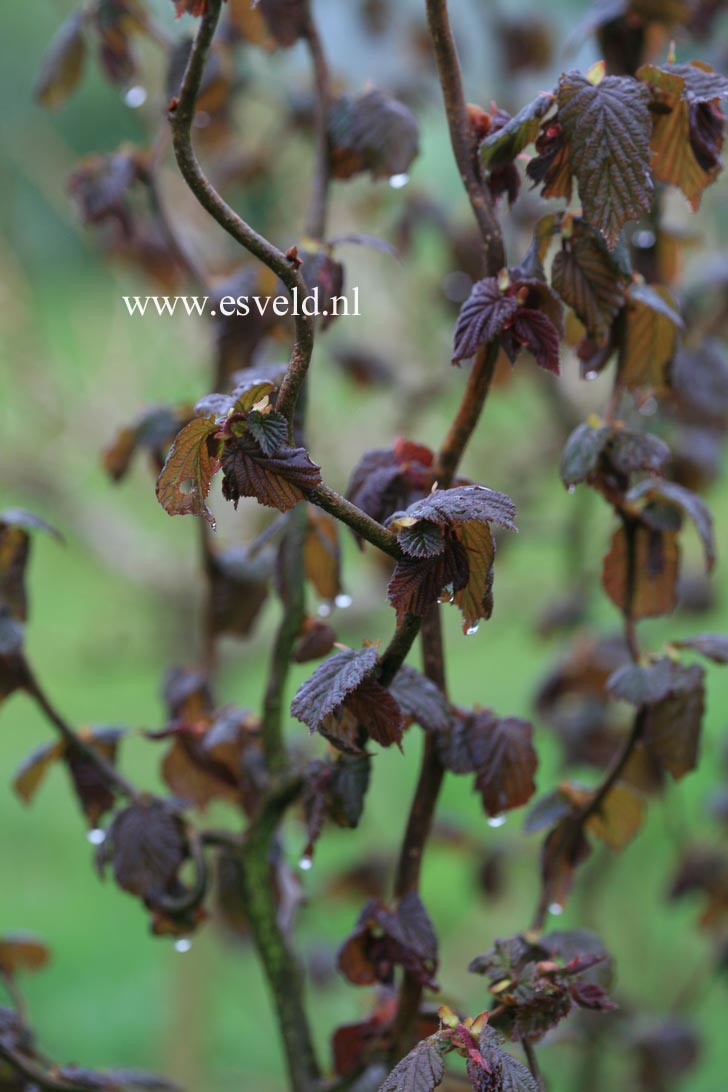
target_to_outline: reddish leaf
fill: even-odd
[[[533,728],[528,722],[515,718],[497,719],[487,712],[473,714],[469,734],[469,744],[473,757],[476,774],[475,785],[481,796],[485,810],[490,815],[497,815],[527,802],[535,791],[534,775],[537,767],[537,757],[532,742]]]
[[[206,0],[172,0],[176,8],[176,14],[178,18],[185,14],[189,14],[198,17],[204,15],[206,8]]]
[[[341,563],[338,524],[329,516],[310,504],[307,509],[307,526],[304,547],[304,564],[306,576],[323,600],[334,601],[341,591]]]
[[[655,108],[653,112],[654,125],[651,140],[653,173],[657,179],[680,188],[695,211],[699,206],[704,189],[714,181],[721,170],[720,155],[723,144],[724,119],[718,101],[728,94],[728,80],[697,61],[691,64],[658,66],[646,65],[639,69],[637,76],[648,84],[654,96]]]
[[[433,452],[429,448],[399,439],[392,449],[383,449],[366,452],[353,472],[347,493],[349,499],[378,522],[383,522],[396,511],[409,503],[413,493],[418,496],[429,489],[432,481]]]
[[[645,804],[643,795],[625,783],[616,783],[602,801],[598,811],[589,816],[586,825],[587,830],[614,851],[619,852],[634,838],[641,828],[645,814]],[[584,802],[588,802],[588,794]]]
[[[210,622],[216,635],[227,634],[243,638],[250,634],[268,597],[274,565],[274,556],[269,552],[262,552],[251,558],[245,548],[235,547],[215,554],[208,562],[208,578],[210,582]]]
[[[321,483],[320,468],[312,462],[304,448],[280,448],[274,456],[266,456],[256,442],[240,438],[227,441],[222,451],[221,462],[223,470],[223,496],[236,505],[241,497],[254,497],[262,504],[286,512],[304,498],[306,492]]]
[[[437,732],[445,730],[451,719],[450,707],[446,697],[436,684],[408,665],[403,665],[390,686],[390,690],[404,715],[419,724],[428,732]]]
[[[447,537],[443,552],[438,556],[427,558],[405,558],[397,562],[388,587],[389,602],[395,607],[399,625],[408,613],[424,617],[432,606],[438,602],[445,588],[451,588],[453,596],[462,591],[468,584],[470,573],[467,550],[453,533]]]
[[[331,652],[337,640],[336,634],[332,627],[326,623],[307,617],[298,638],[293,653],[293,660],[298,663],[305,663],[322,658]]]
[[[213,477],[220,468],[221,440],[214,438],[218,427],[213,417],[203,417],[194,419],[179,432],[169,452],[163,469],[157,482],[156,495],[163,508],[171,515],[193,515],[202,516],[214,527],[214,517],[205,503]]]
[[[523,307],[516,312],[511,325],[505,332],[503,339],[503,348],[513,363],[521,348],[528,348],[540,366],[556,375],[560,375],[559,360],[559,352],[560,336],[559,331],[549,317],[541,311]]]
[[[513,117],[508,119],[497,128],[493,127],[481,145],[480,150],[481,161],[484,169],[492,171],[502,168],[513,162],[522,151],[535,140],[539,130],[540,120],[550,108],[554,100],[553,95],[542,92],[539,96]]]
[[[344,702],[347,696],[357,688],[375,669],[378,659],[377,647],[369,646],[357,652],[350,649],[340,652],[326,660],[299,689],[291,705],[291,711],[294,716],[308,726],[311,731],[317,730],[320,724]]]
[[[121,481],[129,471],[134,456],[139,449],[148,453],[156,474],[160,473],[172,441],[182,427],[188,423],[192,417],[192,407],[185,405],[173,408],[166,406],[149,408],[131,425],[120,430],[112,442],[103,452],[103,466],[114,482]]]
[[[586,329],[588,336],[598,343],[604,343],[614,320],[624,304],[627,278],[603,242],[602,236],[580,217],[572,217],[562,231],[562,247],[553,260],[551,271],[551,282],[555,291],[573,310]]]
[[[418,1043],[412,1051],[402,1059],[381,1085],[378,1092],[431,1092],[439,1086],[444,1078],[444,1067],[442,1059],[435,1046],[426,1040]]]
[[[576,178],[585,219],[603,233],[611,249],[616,245],[623,225],[649,211],[653,189],[649,171],[649,138],[652,128],[649,107],[650,95],[643,83],[627,77],[606,76],[595,84],[576,71],[560,77],[557,100],[557,117],[568,151],[569,169]]]
[[[78,85],[82,77],[86,53],[86,44],[84,32],[84,13],[80,10],[71,14],[58,30],[44,58],[34,91],[36,99],[46,108],[55,108],[63,104]]]
[[[99,858],[102,865],[111,861],[116,882],[125,890],[152,902],[174,887],[178,872],[187,855],[187,844],[183,825],[173,812],[159,800],[147,799],[130,805],[117,814],[107,833],[107,837],[101,848]]]
[[[679,683],[682,671],[681,666],[667,657],[662,657],[648,665],[631,663],[620,668],[608,679],[608,687],[613,696],[629,702],[634,705],[653,704],[660,701],[673,691]]]
[[[668,290],[664,287],[633,284],[627,294],[627,302],[619,347],[618,373],[620,381],[630,390],[651,390],[662,392],[670,387],[670,368],[678,343],[678,333],[683,324]]]
[[[34,971],[41,969],[50,961],[50,952],[46,944],[40,938],[28,933],[13,933],[0,935],[0,970],[12,978],[19,972]]]
[[[339,952],[338,965],[343,974],[356,985],[371,985],[377,982],[390,983],[392,979],[395,965],[403,966],[419,984],[434,987],[433,978],[437,968],[437,942],[431,922],[418,895],[414,892],[404,896],[393,909],[378,900],[371,900],[361,913],[356,928]]]
[[[680,553],[676,532],[655,530],[641,523],[634,526],[633,562],[630,562],[630,552],[624,528],[620,527],[614,534],[610,549],[603,561],[603,583],[609,598],[623,612],[629,611],[635,620],[671,613],[676,604]]]
[[[345,703],[347,712],[353,716],[366,730],[370,738],[385,748],[393,744],[400,744],[403,732],[403,722],[402,713],[395,698],[379,684],[370,680],[364,680],[347,698]]]
[[[113,786],[108,777],[91,758],[70,744],[66,749],[64,758],[74,786],[75,791],[83,812],[91,828],[97,827],[102,817],[113,808],[116,800]],[[115,765],[119,742],[126,733],[124,729],[110,727],[81,733],[81,738],[111,766]]]
[[[642,517],[645,522],[649,522],[652,502],[661,502],[674,511],[691,519],[697,531],[703,547],[707,571],[712,571],[716,557],[713,523],[709,509],[703,500],[690,490],[674,482],[655,479],[646,479],[631,490],[628,496],[629,501],[647,501],[647,507],[643,509]]]
[[[332,172],[336,178],[347,179],[362,171],[369,171],[376,180],[406,173],[419,151],[419,132],[417,122],[411,111],[401,103],[378,90],[372,90],[356,96],[344,95],[335,100],[329,111],[328,125]]]
[[[474,355],[478,348],[493,341],[513,319],[518,308],[518,303],[515,293],[509,294],[502,292],[497,277],[489,277],[477,282],[473,288],[468,299],[461,308],[454,336],[453,363],[457,363]]]
[[[679,668],[671,693],[648,709],[644,739],[649,750],[676,781],[695,768],[697,761],[704,709],[704,671],[699,665]]]
[[[494,524],[512,531],[517,530],[514,521],[516,510],[512,500],[506,495],[479,485],[466,485],[443,490],[436,490],[421,500],[414,503],[406,510],[405,517],[416,520],[428,520],[443,526],[469,522],[474,520]]]
[[[42,745],[31,753],[21,764],[16,771],[13,780],[13,788],[25,804],[30,803],[42,783],[49,768],[64,755],[67,745],[62,741]]]

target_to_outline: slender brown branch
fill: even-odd
[[[380,666],[379,681],[385,687],[390,685],[409,653],[421,629],[422,619],[412,614],[407,614],[401,624],[397,626],[392,639],[380,658]]]
[[[448,122],[452,146],[457,165],[485,246],[487,272],[492,276],[505,265],[502,233],[489,195],[483,184],[477,161],[477,145],[473,137],[464,94],[460,63],[450,23],[447,0],[426,0],[429,28],[435,54]]]
[[[625,538],[627,558],[626,563],[626,579],[624,617],[624,635],[631,657],[637,663],[640,657],[640,652],[634,617],[634,603],[636,591],[637,573],[636,538],[636,526],[634,521],[624,513],[620,511]]]
[[[179,96],[170,103],[169,114],[175,154],[180,171],[192,193],[216,222],[250,253],[275,273],[291,293],[297,290],[301,299],[306,293],[306,285],[299,271],[283,252],[255,230],[227,204],[203,172],[192,146],[192,130],[198,96],[206,63],[219,20],[223,0],[208,0],[190,53]],[[277,401],[277,409],[292,421],[295,406],[305,381],[313,349],[314,327],[312,318],[299,313],[295,319],[295,340],[288,368]]]
[[[459,409],[450,427],[440,450],[436,465],[435,477],[440,487],[445,488],[451,485],[461,459],[477,425],[490,389],[498,357],[499,347],[497,342],[479,348],[473,361]]]
[[[438,757],[435,736],[426,735],[419,778],[408,819],[398,864],[395,882],[395,897],[400,898],[419,887],[420,873],[424,848],[430,833],[436,804],[444,775],[444,769]],[[446,693],[446,685],[440,611],[439,606],[434,606],[422,623],[423,663],[424,673]]]
[[[437,62],[454,155],[485,245],[486,272],[493,275],[505,264],[503,238],[490,196],[483,184],[463,91],[460,65],[450,23],[446,0],[426,0],[429,27]],[[395,897],[419,889],[421,867],[425,846],[430,833],[445,772],[438,755],[435,740],[428,736],[425,740],[419,776],[402,843],[395,881]],[[449,488],[480,418],[491,385],[498,353],[498,344],[492,344],[479,350],[472,366],[458,412],[443,442],[436,461],[436,477],[440,488]],[[411,1042],[423,988],[405,972],[401,985],[392,1056],[393,1063],[405,1053]],[[446,692],[444,653],[439,607],[434,607],[425,620],[422,629],[423,664],[425,675]]]
[[[290,513],[288,530],[282,546],[281,563],[281,574],[283,585],[281,597],[283,613],[272,652],[268,680],[265,695],[261,730],[263,746],[268,768],[273,774],[279,772],[286,766],[287,758],[283,734],[283,720],[285,687],[289,672],[294,644],[300,633],[305,615],[305,605],[303,547],[306,530],[306,507],[302,503]]]
[[[541,1092],[545,1089],[545,1083],[539,1066],[534,1044],[524,1037],[522,1044],[527,1063],[531,1073],[535,1080],[539,1090]]]
[[[395,535],[348,500],[322,483],[307,494],[307,498],[314,504],[347,525],[360,536],[390,556],[398,560],[402,557],[402,551]]]
[[[312,4],[309,0],[305,37],[312,63],[314,73],[316,97],[316,161],[305,234],[313,240],[323,241],[326,233],[330,185],[330,165],[328,131],[328,114],[330,102],[330,78],[327,60],[319,32],[311,10]]]
[[[21,1023],[26,1024],[26,1009],[25,1000],[19,988],[14,975],[0,967],[0,981],[3,985],[8,995],[12,1005]]]
[[[614,758],[601,783],[590,798],[564,829],[559,845],[551,848],[554,854],[566,853],[581,840],[589,819],[600,812],[609,794],[620,779],[636,748],[643,738],[647,724],[649,706],[642,705],[636,711],[630,732],[621,749]],[[637,566],[635,524],[628,516],[616,509],[623,522],[627,550],[625,601],[623,612],[625,641],[634,662],[639,663],[640,651],[634,618],[634,601],[636,592]],[[542,888],[537,909],[531,927],[539,931],[543,928],[548,912],[548,900],[546,888]]]
[[[268,795],[260,812],[247,830],[241,854],[243,895],[254,941],[265,970],[281,1030],[292,1092],[317,1092],[321,1077],[304,1002],[304,983],[301,967],[279,923],[272,873],[274,862],[276,830],[285,809],[300,795],[302,784],[301,776],[293,773],[283,778]]]
[[[15,1073],[32,1083],[32,1087],[52,1092],[88,1092],[88,1084],[83,1087],[54,1075],[35,1060],[9,1046],[0,1039],[0,1056],[11,1068]]]
[[[71,750],[82,756],[96,767],[109,785],[114,787],[125,796],[134,799],[139,795],[138,789],[118,771],[114,765],[106,759],[92,746],[76,733],[53,705],[29,668],[25,687],[26,691],[35,702]]]
[[[150,163],[146,173],[146,180],[149,193],[151,208],[171,253],[181,268],[186,271],[195,286],[204,294],[210,294],[211,286],[207,271],[180,236],[170,215],[162,189],[156,165]]]

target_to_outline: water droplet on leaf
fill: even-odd
[[[313,866],[313,861],[310,855],[303,855],[299,861],[299,866],[300,870],[305,871],[310,871]]]
[[[487,819],[487,825],[492,828],[498,828],[503,826],[506,822],[506,816],[503,814],[499,814],[501,815],[492,816]]]
[[[560,916],[563,912],[564,908],[559,902],[554,902],[549,905],[549,911],[552,915],[556,916]]]
[[[127,106],[133,109],[141,107],[147,101],[147,90],[142,86],[136,85],[128,89],[124,96],[124,101]]]
[[[408,183],[410,179],[408,173],[393,174],[389,179],[389,184],[394,189],[400,189],[405,187]]]
[[[317,612],[318,616],[322,618],[328,618],[331,614],[331,606],[327,603],[323,603],[319,605]]]
[[[352,604],[352,597],[347,594],[343,593],[336,596],[335,600],[335,604],[338,608],[343,609],[349,608]]]
[[[575,484],[570,484],[567,488],[567,493],[572,494],[575,492],[576,488]]]
[[[88,831],[86,836],[88,841],[91,845],[97,846],[101,845],[105,841],[106,835],[105,831],[100,828],[95,828]]]
[[[175,951],[181,954],[187,953],[192,948],[192,941],[188,938],[180,938],[174,942],[174,947]]]
[[[595,370],[588,370],[585,375],[585,379],[588,381],[592,381],[596,380],[598,376],[598,372]]]
[[[466,629],[465,634],[467,636],[472,636],[478,633],[479,628],[479,624],[477,623],[470,626]]]

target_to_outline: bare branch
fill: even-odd
[[[222,0],[208,0],[190,53],[179,96],[170,103],[169,114],[175,154],[179,169],[193,194],[214,220],[244,248],[276,274],[291,293],[297,288],[300,296],[305,296],[307,290],[303,277],[282,251],[257,232],[228,205],[203,172],[192,146],[192,129],[198,96],[204,71],[220,16]],[[299,313],[295,320],[295,340],[287,372],[278,397],[277,409],[292,422],[294,410],[305,380],[313,349],[314,327],[312,318]]]

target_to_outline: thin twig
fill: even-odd
[[[0,979],[10,999],[13,1008],[22,1024],[27,1024],[25,1000],[19,988],[14,975],[0,967]]]
[[[615,756],[600,784],[589,799],[564,828],[559,843],[551,847],[550,852],[554,856],[565,853],[581,839],[590,818],[599,814],[608,796],[621,777],[635,750],[643,738],[647,726],[649,707],[643,704],[636,710],[630,732],[621,749]],[[636,548],[635,523],[622,513],[623,524],[627,550],[625,600],[623,612],[625,641],[634,662],[638,663],[641,656],[634,618],[634,601],[636,593]],[[537,909],[532,924],[532,929],[541,930],[544,926],[548,912],[548,891],[542,886]]]
[[[264,752],[268,769],[272,772],[280,772],[286,765],[287,759],[283,733],[283,718],[285,687],[289,672],[294,645],[300,633],[305,616],[305,591],[303,555],[307,516],[306,506],[301,504],[290,513],[288,530],[282,546],[281,555],[282,605],[283,613],[272,651],[267,685],[264,700],[261,734]]]
[[[322,483],[307,494],[307,499],[347,525],[361,537],[398,561],[404,555],[395,535],[347,499]]]
[[[209,295],[211,291],[211,285],[207,271],[180,236],[168,211],[167,203],[163,194],[157,167],[151,162],[145,174],[150,200],[151,208],[171,253],[181,268],[185,270],[194,284],[202,294]]]
[[[140,791],[117,770],[115,766],[92,746],[76,733],[53,705],[30,670],[28,668],[28,677],[25,687],[26,691],[39,707],[47,719],[58,732],[71,751],[82,756],[96,767],[109,786],[113,786],[122,794],[132,799],[136,799]]]
[[[197,101],[206,63],[219,20],[222,0],[208,0],[192,47],[178,97],[170,102],[169,113],[175,155],[180,171],[191,191],[216,222],[250,253],[276,274],[291,294],[297,289],[300,299],[306,295],[306,284],[299,271],[283,252],[255,230],[227,204],[203,172],[192,146],[192,131]],[[296,404],[306,378],[313,348],[314,327],[312,318],[301,313],[294,317],[295,340],[286,374],[278,396],[276,409],[292,421]]]
[[[281,1030],[291,1085],[293,1092],[317,1092],[320,1086],[321,1072],[316,1057],[304,1003],[304,985],[301,967],[278,921],[278,911],[271,872],[274,837],[284,811],[299,797],[303,783],[301,776],[293,773],[285,776],[269,794],[258,815],[247,830],[240,858],[242,866],[242,891],[252,934],[266,973]]]
[[[541,1092],[545,1089],[545,1083],[539,1066],[534,1044],[524,1037],[522,1043],[523,1048],[530,1071],[535,1080],[539,1090]]]
[[[319,32],[311,10],[311,0],[309,0],[305,38],[313,66],[316,96],[316,158],[314,176],[305,233],[311,239],[321,242],[325,238],[328,213],[330,178],[330,161],[328,131],[328,114],[330,102],[330,78],[327,60]]]
[[[82,1087],[74,1083],[52,1075],[49,1071],[33,1059],[9,1046],[0,1039],[0,1056],[11,1068],[14,1072],[32,1083],[34,1087],[51,1092],[89,1092],[88,1084]]]
[[[503,238],[490,196],[484,185],[477,164],[477,154],[464,97],[459,59],[450,24],[446,0],[427,0],[427,13],[455,158],[484,243],[486,272],[494,275],[505,263]],[[424,849],[430,833],[445,772],[439,757],[434,739],[428,736],[425,740],[419,776],[402,844],[395,881],[395,897],[418,890]],[[490,389],[498,353],[498,344],[492,344],[479,350],[474,361],[458,412],[442,445],[436,461],[436,474],[439,487],[446,488],[452,484],[460,462],[479,420]],[[400,991],[391,1061],[396,1062],[410,1047],[423,988],[405,971]],[[446,692],[444,652],[439,610],[436,605],[425,620],[422,629],[423,663],[425,675]]]
[[[450,23],[447,0],[426,0],[428,20],[449,127],[452,146],[457,165],[485,246],[487,271],[491,275],[498,272],[505,264],[503,238],[490,196],[484,185],[478,166],[476,141],[471,128],[463,87],[460,63]]]

